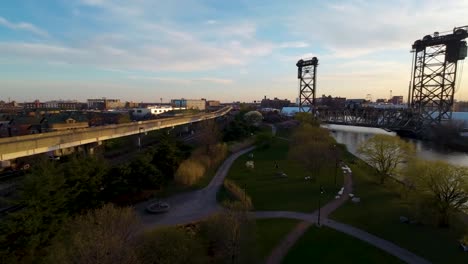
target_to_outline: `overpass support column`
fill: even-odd
[[[102,141],[97,141],[99,142],[90,143],[85,145],[85,152],[90,155],[94,155],[95,153],[97,148],[102,145]]]

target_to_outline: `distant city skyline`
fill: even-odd
[[[0,100],[32,101],[36,99],[43,101],[62,99],[84,101],[89,98],[116,98],[127,101],[159,102],[161,97],[166,102],[174,98],[212,99],[226,102],[259,100],[264,97],[294,100],[298,95],[298,83],[295,63],[301,58],[318,57],[317,96],[328,95],[352,98],[365,98],[370,93],[374,99],[387,98],[391,95],[402,95],[407,100],[412,58],[411,46],[414,41],[434,32],[452,31],[453,27],[467,25],[468,1],[305,1],[240,1],[184,0],[180,1],[124,0],[77,0],[35,1],[19,0],[1,2],[0,11]],[[457,76],[461,84],[455,94],[455,100],[468,100],[468,69]]]

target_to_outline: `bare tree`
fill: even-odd
[[[221,132],[215,120],[211,119],[207,120],[200,124],[200,128],[198,132],[198,134],[197,141],[202,145],[206,147],[206,154],[210,154],[211,150],[211,148],[215,145],[220,142],[221,138]]]
[[[381,184],[384,184],[386,178],[395,173],[399,165],[407,161],[414,152],[414,148],[412,144],[402,140],[398,137],[378,134],[359,145],[358,152],[366,162],[376,169],[379,175]]]
[[[181,227],[166,227],[160,228],[147,232],[142,236],[138,250],[140,262],[142,264],[151,264],[155,263],[160,264],[182,264],[189,263],[200,264],[209,262],[207,256],[206,251],[203,247],[203,242],[197,235],[185,230]]]
[[[89,264],[93,263],[110,264],[116,263],[129,264],[139,263],[136,252],[136,240],[138,232],[140,229],[139,221],[133,209],[128,207],[124,208],[118,208],[110,204],[108,204],[99,209],[94,210],[76,218],[64,227],[65,233],[58,237],[51,247],[50,263],[57,263]]]
[[[299,161],[312,175],[316,180],[316,175],[319,175],[321,168],[325,165],[327,160],[333,159],[333,140],[325,129],[308,124],[304,124],[296,129],[293,134],[291,140],[291,145],[289,153],[289,157],[294,160]]]
[[[235,202],[227,202],[223,205],[227,208],[223,212],[212,216],[207,220],[201,223],[201,233],[208,242],[208,246],[213,253],[214,262],[235,264],[236,263],[257,263],[254,258],[255,253],[253,252],[255,240],[253,235],[254,221],[248,218],[246,208],[243,203]]]

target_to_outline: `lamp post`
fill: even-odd
[[[333,149],[335,160],[335,167],[334,182],[335,188],[337,185],[337,167],[338,166],[337,162],[338,164],[337,160],[338,160],[336,148],[336,144],[333,145]]]
[[[138,142],[138,148],[140,152],[141,150],[141,132],[144,128],[143,127],[139,127]]]
[[[245,182],[244,184],[244,200],[243,202],[244,206],[244,210],[247,211],[247,210],[246,195],[247,197],[246,192],[247,185]]]
[[[318,212],[317,225],[320,226],[321,210],[320,211],[321,203],[321,196],[324,192],[323,186],[321,185],[320,184],[319,191],[320,191],[318,201]]]

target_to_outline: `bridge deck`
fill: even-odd
[[[189,115],[164,119],[152,120],[113,125],[53,132],[12,137],[4,138],[0,138],[0,160],[9,160],[51,151],[73,147],[106,140],[121,137],[132,135],[155,130],[211,119],[227,114],[231,109],[231,107],[226,107],[215,112]]]

